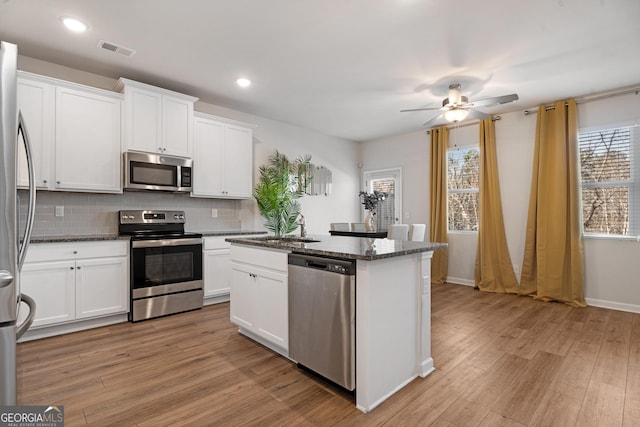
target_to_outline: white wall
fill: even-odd
[[[198,101],[195,106],[195,110],[252,124],[259,126],[254,131],[254,183],[257,178],[257,168],[277,149],[292,159],[305,154],[311,154],[313,164],[325,166],[332,171],[333,177],[332,193],[329,197],[319,196],[306,196],[301,199],[302,211],[306,218],[308,232],[312,234],[328,234],[329,222],[357,222],[360,216],[358,193],[360,176],[357,165],[359,156],[358,143],[326,135],[288,124]],[[112,90],[116,83],[115,79],[70,68],[29,57],[19,56],[17,67],[21,70],[57,78],[108,90]],[[263,230],[263,222],[257,210],[256,203],[253,199],[242,202],[242,228],[249,230]],[[198,97],[197,93],[189,94]]]
[[[362,181],[362,172],[393,168],[402,168],[403,203],[402,208],[403,215],[401,223],[423,223],[428,224],[429,218],[429,206],[428,202],[429,186],[429,137],[424,130],[408,134],[362,143],[360,149],[360,156],[362,165],[360,178]],[[364,189],[364,185],[361,180],[361,188]]]
[[[525,116],[523,112],[514,112],[502,115],[502,120],[496,121],[496,137],[499,175],[507,240],[512,263],[521,266],[524,253],[524,245],[531,177],[536,120],[536,114]],[[640,289],[637,284],[640,273],[640,244],[634,239],[620,239],[585,237],[585,294],[588,304],[636,312],[640,312]],[[419,205],[428,210],[429,197],[428,174],[429,161],[428,157],[429,145],[428,138],[418,138],[419,132],[368,142],[362,145],[362,158],[379,168],[392,167],[401,163],[406,165],[402,172],[407,176],[422,176],[424,191],[410,191],[406,185],[416,186],[405,181],[405,197],[414,199],[403,203],[415,206]],[[636,124],[640,123],[640,95],[632,94],[578,104],[580,129],[597,129],[603,126],[614,126]],[[473,276],[477,237],[475,233],[450,233],[449,238],[449,280],[454,283],[473,284]],[[470,138],[478,139],[478,125],[460,127],[457,142],[460,146]],[[417,151],[425,151],[424,161],[416,162],[413,157]],[[456,144],[456,131],[450,135],[450,145]]]

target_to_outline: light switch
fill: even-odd
[[[58,217],[64,217],[64,206],[55,206],[55,216]]]
[[[211,209],[211,216],[212,218],[216,218],[218,217],[218,213],[217,209]]]

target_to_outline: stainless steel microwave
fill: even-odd
[[[161,155],[132,152],[124,152],[124,179],[123,188],[126,190],[150,190],[176,192],[190,192],[192,189],[192,160],[176,157]]]

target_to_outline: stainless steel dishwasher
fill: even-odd
[[[351,391],[355,389],[355,261],[320,257],[297,254],[289,254],[288,260],[289,286],[288,292],[289,312],[289,357],[305,367]]]

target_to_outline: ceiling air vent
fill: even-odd
[[[134,55],[136,51],[132,49],[122,46],[116,44],[108,41],[100,40],[97,47],[125,56],[130,57]]]

